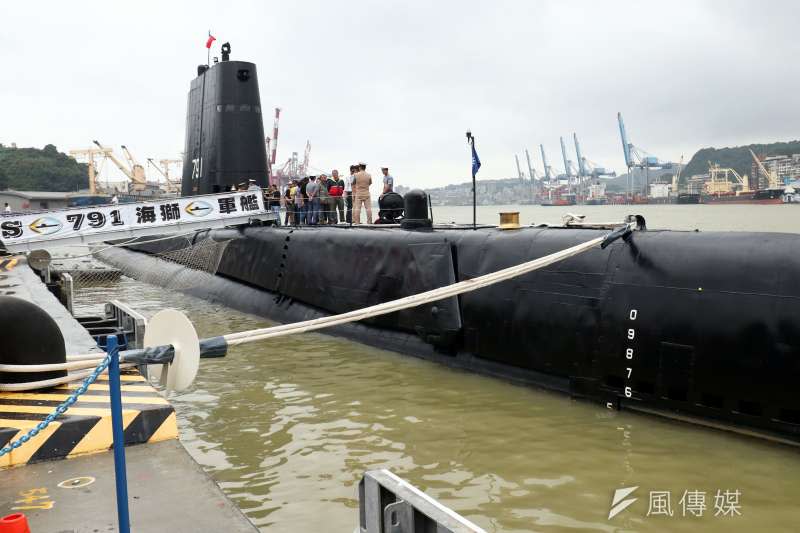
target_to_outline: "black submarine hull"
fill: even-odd
[[[338,332],[378,346],[524,382],[530,382],[615,407],[650,411],[800,442],[800,402],[795,391],[800,378],[800,287],[796,281],[800,266],[800,235],[784,234],[642,231],[603,250],[599,247],[546,268],[475,292],[368,320],[362,327],[342,328]],[[227,247],[217,271],[221,283],[229,283],[231,289],[196,287],[191,292],[283,322],[354,310],[469,279],[556,252],[606,233],[596,229],[546,228],[409,231],[396,228],[323,227],[290,229],[249,227],[236,232],[221,229],[196,238],[235,238]],[[137,251],[157,254],[179,245],[168,240],[136,246]],[[241,298],[251,298],[262,293],[270,302],[250,308]],[[129,252],[114,261],[132,263],[139,254]]]

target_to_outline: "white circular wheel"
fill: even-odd
[[[191,321],[182,312],[172,309],[164,309],[155,314],[148,322],[145,332],[144,341],[144,347],[152,347],[166,345],[172,345],[176,353],[173,362],[168,365],[148,365],[148,377],[160,377],[161,384],[165,386],[168,391],[181,391],[191,386],[199,368],[200,352],[198,335]]]

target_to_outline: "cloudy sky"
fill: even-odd
[[[233,58],[257,63],[263,108],[283,107],[278,162],[312,142],[311,166],[318,169],[342,168],[357,160],[390,166],[398,184],[434,186],[466,180],[470,162],[463,132],[473,130],[483,165],[479,178],[514,177],[514,154],[529,148],[536,168],[542,171],[538,145],[543,142],[553,166],[561,170],[559,140],[577,131],[585,157],[609,168],[624,169],[615,113],[622,111],[632,142],[665,160],[689,159],[697,148],[797,139],[800,122],[800,38],[800,3],[791,1],[576,1],[341,1],[243,2],[232,0],[225,2],[0,2],[0,48],[4,62],[0,71],[0,143],[39,147],[51,142],[63,150],[89,146],[93,138],[111,146],[128,145],[139,159],[178,156],[183,149],[186,94],[197,65],[206,61],[206,31],[233,45]],[[268,136],[273,126],[268,112],[264,125]]]

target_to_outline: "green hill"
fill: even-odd
[[[717,163],[723,167],[735,169],[740,175],[751,174],[752,157],[748,149],[752,149],[758,156],[787,155],[800,153],[800,140],[785,142],[779,142],[767,144],[753,144],[746,146],[723,148],[704,148],[695,153],[682,173],[681,181],[690,176],[698,174],[704,174],[708,172],[708,162]]]
[[[68,192],[88,188],[88,170],[86,164],[79,163],[69,156],[58,151],[54,145],[48,144],[43,149],[31,148],[17,148],[0,145],[0,190],[7,189],[30,191],[57,191]]]

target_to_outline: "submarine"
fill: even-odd
[[[604,248],[597,247],[544,268],[486,288],[330,330],[332,334],[451,366],[557,391],[610,408],[637,411],[794,444],[800,444],[800,288],[800,234],[651,230],[640,216],[638,230]],[[471,279],[551,254],[609,233],[607,229],[592,227],[517,227],[434,225],[427,215],[425,192],[413,191],[405,196],[405,214],[400,225],[285,227],[249,225],[197,233],[191,242],[229,240],[212,280],[185,292],[285,323],[351,311]],[[190,86],[182,193],[189,195],[227,190],[247,176],[266,184],[267,170],[255,64],[229,60],[230,46],[219,64],[201,66]],[[162,239],[104,251],[101,258],[120,267],[169,270],[181,267],[157,257],[185,245],[185,238]]]

